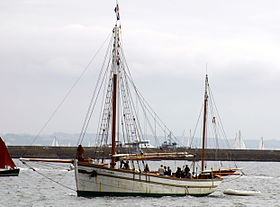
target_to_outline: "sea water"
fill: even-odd
[[[173,207],[180,206],[258,206],[280,206],[280,163],[276,162],[236,162],[237,166],[243,169],[245,175],[241,176],[230,176],[225,178],[223,182],[214,193],[205,197],[194,197],[190,196],[178,197],[170,197],[168,196],[159,198],[141,197],[103,197],[91,198],[77,197],[75,190],[76,186],[75,187],[74,171],[70,169],[68,164],[47,164],[29,163],[37,170],[35,171],[15,160],[16,164],[21,170],[18,177],[0,177],[0,207],[37,207],[42,206],[51,207],[68,207],[109,206],[128,206],[156,206],[154,207],[163,206]],[[227,189],[258,191],[262,193],[255,196],[236,196],[222,194]],[[162,164],[169,166],[175,171],[176,165],[181,167],[185,164],[191,164],[184,161],[173,162],[169,161],[163,162],[155,161],[150,163],[150,168],[157,168]],[[224,166],[234,164],[231,162],[226,162]]]

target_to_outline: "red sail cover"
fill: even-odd
[[[15,168],[16,167],[10,156],[7,148],[1,137],[0,138],[0,168],[5,168],[5,166],[9,166],[13,168]]]

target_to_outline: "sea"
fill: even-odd
[[[19,160],[15,159],[15,163],[20,169],[20,173],[18,177],[0,177],[0,207],[87,207],[96,206],[100,207],[104,206],[125,207],[144,207],[151,206],[158,207],[201,206],[213,207],[226,206],[237,206],[241,207],[246,206],[280,206],[280,162],[227,162],[223,163],[223,167],[236,165],[243,170],[244,175],[240,176],[233,176],[225,177],[223,182],[214,193],[205,197],[195,197],[191,196],[177,197],[166,196],[158,198],[146,197],[103,197],[91,198],[77,197],[75,190],[75,185],[74,172],[68,164],[29,163],[30,166],[23,165]],[[191,164],[184,161],[150,161],[150,168],[157,168],[162,164],[170,166],[174,171],[177,165],[181,167],[186,164]],[[252,196],[241,196],[227,195],[222,193],[227,189],[254,191],[259,191],[260,194]],[[218,162],[207,162],[209,166]]]

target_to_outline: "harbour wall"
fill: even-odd
[[[259,161],[280,162],[280,150],[262,150],[248,149],[244,150],[238,149],[205,149],[205,159],[215,161],[215,160],[224,161]],[[77,147],[63,147],[41,146],[8,146],[9,152],[12,158],[28,157],[31,158],[47,158],[66,159],[70,159],[75,158],[76,152]],[[175,148],[171,149],[151,148],[146,148],[141,150],[146,153],[152,153],[175,152],[188,152],[195,155],[195,160],[200,160],[202,153],[201,149]],[[84,158],[99,158],[103,157],[110,158],[111,148],[106,147],[101,149],[94,147],[84,147],[85,149]],[[127,148],[117,148],[116,151],[122,154],[130,153],[131,149]],[[193,160],[193,158],[188,158],[189,160]]]

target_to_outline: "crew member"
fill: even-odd
[[[78,145],[76,159],[77,157],[78,161],[85,161],[84,156],[85,155],[83,155],[85,151],[83,147],[81,146],[83,145]]]

